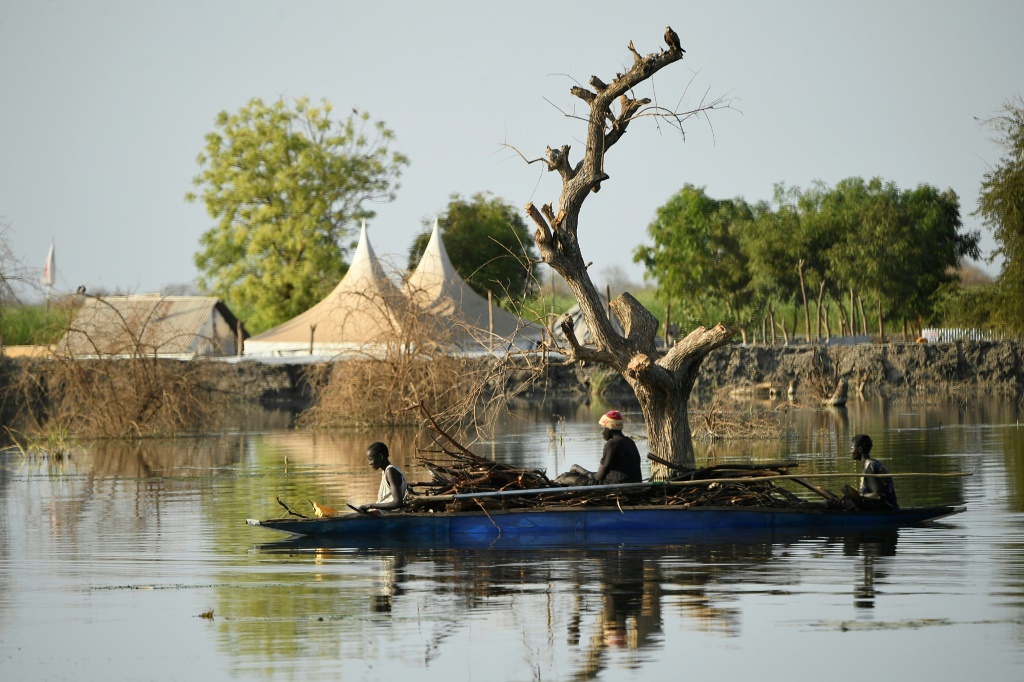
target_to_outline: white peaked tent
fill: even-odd
[[[308,310],[280,325],[250,338],[245,342],[244,351],[246,356],[261,357],[313,355],[320,356],[349,352],[370,351],[398,335],[404,299],[402,292],[388,278],[369,243],[364,222],[358,244],[348,271],[341,281],[328,296]]]
[[[405,287],[408,296],[418,307],[444,326],[452,341],[466,350],[497,350],[510,348],[510,344],[520,348],[531,348],[542,339],[542,329],[537,325],[527,323],[517,316],[494,305],[477,293],[459,276],[451,262],[440,235],[436,219],[430,240],[415,270],[408,278]]]

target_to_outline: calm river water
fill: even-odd
[[[327,434],[289,430],[285,419],[268,415],[239,432],[208,438],[124,445],[100,444],[62,460],[0,453],[0,680],[587,680],[763,679],[814,680],[1024,680],[1024,431],[1020,406],[1011,401],[938,399],[929,405],[855,403],[840,411],[791,410],[779,416],[789,435],[777,440],[701,447],[700,461],[799,461],[801,474],[851,472],[850,480],[822,479],[832,490],[855,481],[847,454],[852,433],[871,433],[877,455],[895,472],[973,472],[970,478],[898,478],[899,499],[905,506],[965,500],[969,511],[931,526],[873,535],[712,538],[652,546],[349,549],[280,544],[275,532],[245,526],[244,518],[280,516],[277,496],[302,509],[309,499],[337,507],[374,498],[380,476],[364,464],[367,442],[383,437],[412,481],[427,480],[413,451],[423,434]],[[575,462],[594,469],[602,446],[595,420],[604,407],[543,408],[516,414],[492,441],[475,443],[473,450],[511,464],[560,472]],[[627,412],[626,434],[643,435],[638,412]]]

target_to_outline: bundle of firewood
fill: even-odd
[[[466,450],[457,452],[441,451],[448,462],[443,463],[421,456],[420,461],[433,476],[433,481],[413,483],[413,489],[418,490],[426,490],[433,495],[441,495],[509,490],[522,490],[553,487],[558,487],[549,480],[544,471],[518,468],[507,465],[478,456]]]
[[[672,471],[668,482],[613,487],[595,486],[563,486],[550,480],[544,471],[513,467],[476,455],[439,427],[424,409],[433,430],[438,436],[435,449],[421,453],[420,462],[431,473],[433,480],[411,484],[418,496],[409,504],[412,511],[454,511],[476,509],[502,509],[553,506],[585,506],[696,505],[782,507],[805,506],[812,504],[778,485],[771,477],[786,475],[797,463],[723,464],[697,469],[688,469],[653,455],[647,457]],[[827,499],[834,497],[831,493],[801,480],[794,481]],[[530,491],[521,495],[515,491]]]

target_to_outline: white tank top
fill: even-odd
[[[399,468],[392,464],[389,464],[382,473],[380,486],[376,503],[378,504],[390,502],[394,499],[394,493],[389,482],[387,472],[393,468],[399,474],[401,481],[401,488],[398,499],[404,502],[408,493],[408,486],[404,475]]]

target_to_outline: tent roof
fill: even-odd
[[[575,335],[581,345],[593,345],[595,342],[581,311],[578,302],[563,314],[570,317]],[[617,316],[610,308],[608,298],[603,294],[599,294],[599,300],[607,312],[613,330],[620,335],[624,335],[624,330]],[[561,339],[565,338],[561,328],[561,323],[556,323],[554,330],[554,337]]]
[[[294,350],[308,349],[312,337],[314,345],[333,347],[339,344],[363,344],[384,341],[393,336],[398,327],[403,296],[401,292],[387,276],[380,264],[369,242],[364,222],[361,232],[360,239],[348,271],[333,291],[316,305],[292,319],[251,338],[246,344],[246,354],[258,352],[263,349],[279,350],[294,346]]]
[[[197,354],[209,331],[208,324],[214,315],[219,314],[231,330],[237,329],[237,319],[222,301],[214,297],[192,296],[164,296],[157,293],[125,296],[86,297],[67,334],[61,338],[56,347],[56,353],[76,356],[156,354],[166,356],[184,356]]]
[[[452,263],[441,238],[436,219],[430,239],[418,265],[404,285],[409,296],[423,309],[427,310],[444,319],[473,328],[465,330],[465,334],[478,339],[486,339],[490,330],[496,340],[505,340],[517,337],[528,339],[540,339],[541,327],[527,323],[517,316],[489,302],[475,291],[459,276]]]

